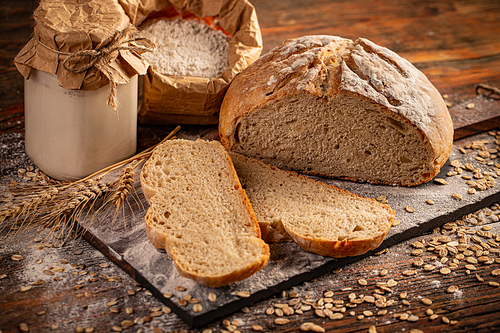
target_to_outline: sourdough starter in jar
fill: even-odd
[[[75,180],[86,176],[133,155],[136,150],[137,104],[137,75],[131,78],[130,83],[117,85],[117,95],[118,107],[116,111],[106,104],[109,93],[109,86],[105,86],[97,90],[76,90],[66,89],[59,86],[57,76],[40,70],[33,70],[29,78],[25,82],[25,130],[26,152],[41,171],[54,178],[61,180]]]
[[[154,44],[140,36],[119,2],[115,0],[93,0],[77,1],[41,0],[33,15],[35,26],[30,38],[14,59],[14,64],[25,80],[25,132],[26,152],[41,171],[54,178],[61,180],[74,180],[82,178],[133,155],[136,151],[138,76],[146,74],[149,65],[140,55],[154,50]]]

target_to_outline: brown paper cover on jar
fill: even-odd
[[[143,43],[144,39],[139,37],[136,29],[117,0],[91,0],[81,3],[58,0],[42,0],[33,15],[36,23],[32,35],[27,43],[15,57],[14,62],[19,72],[28,80],[32,69],[40,70],[56,75],[60,86],[67,89],[90,90],[96,90],[108,84],[127,84],[132,76],[145,74],[149,64],[139,55],[145,51],[152,50],[154,46],[146,40],[147,47]]]

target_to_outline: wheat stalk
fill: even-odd
[[[0,234],[5,234],[0,240],[5,242],[12,241],[19,236],[35,233],[40,233],[41,230],[50,230],[43,240],[50,242],[55,239],[67,239],[73,230],[78,230],[80,234],[90,227],[98,213],[113,207],[113,222],[126,203],[130,206],[128,200],[130,193],[135,193],[134,184],[134,170],[150,156],[155,147],[172,138],[181,126],[177,126],[168,136],[157,145],[151,147],[129,158],[107,167],[79,180],[71,182],[51,182],[47,184],[36,184],[10,185],[2,195],[4,197],[3,204],[0,208]],[[109,182],[101,182],[105,175],[120,168],[124,168],[117,180]],[[82,214],[90,214],[93,210],[93,217],[84,219]],[[77,221],[85,221],[86,225],[80,225]]]
[[[98,211],[111,211],[112,215],[111,224],[113,226],[121,210],[122,215],[125,216],[125,204],[128,205],[130,212],[134,213],[132,207],[128,199],[131,193],[135,199],[135,203],[142,208],[143,208],[141,201],[137,199],[137,194],[134,187],[135,180],[134,179],[135,174],[134,169],[145,160],[142,158],[132,162],[123,169],[118,179],[110,185],[112,189],[107,193],[105,198]]]

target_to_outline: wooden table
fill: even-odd
[[[487,131],[498,126],[498,96],[476,96],[476,87],[479,83],[500,89],[500,1],[483,0],[479,1],[415,1],[411,0],[347,1],[254,0],[262,31],[265,53],[286,38],[312,34],[331,34],[354,39],[361,36],[393,50],[409,60],[424,72],[446,98],[457,129],[457,147],[479,139],[496,140]],[[303,284],[227,317],[228,322],[217,321],[198,331],[212,328],[213,332],[232,331],[252,331],[253,325],[260,325],[264,331],[297,331],[303,322],[312,322],[329,331],[348,332],[356,331],[367,332],[373,325],[377,332],[409,332],[413,329],[425,332],[487,332],[500,331],[500,288],[494,285],[500,278],[494,274],[500,267],[498,261],[488,265],[475,264],[479,270],[466,272],[464,259],[450,275],[439,274],[439,268],[428,272],[412,263],[418,258],[411,254],[414,241],[429,240],[437,235],[427,234],[391,248],[388,253],[369,257],[353,265]],[[189,327],[175,315],[161,312],[162,304],[83,239],[69,240],[63,248],[51,248],[39,243],[20,241],[0,247],[0,328],[2,332],[20,332],[26,323],[30,332],[112,332],[121,329],[125,332],[156,332],[189,331]],[[36,1],[20,0],[0,3],[0,176],[16,177],[18,168],[31,165],[23,151],[23,79],[12,64],[12,59],[25,42],[33,29],[31,15],[36,6]],[[346,309],[341,319],[324,318],[313,310],[282,317],[291,320],[286,325],[275,324],[276,314],[266,315],[266,310],[276,304],[290,301],[295,292],[301,301],[316,303],[329,291],[333,292],[332,300],[342,300]],[[355,307],[346,307],[350,294],[373,296],[377,291],[376,282],[386,282],[390,279],[398,283],[383,295],[395,303],[385,308],[376,307],[369,299]],[[173,126],[141,126],[139,130],[139,150],[159,141]],[[440,267],[439,256],[423,251],[422,258]],[[500,234],[500,225],[489,215],[484,221]],[[458,285],[459,291],[447,293],[448,286]],[[408,306],[399,295],[407,291]],[[367,279],[368,286],[359,285],[359,279]],[[428,309],[439,317],[431,321]],[[22,255],[23,260],[13,260],[11,255]],[[44,270],[55,271],[54,275],[47,275]],[[465,107],[474,102],[474,109]],[[447,236],[456,236],[442,229]]]

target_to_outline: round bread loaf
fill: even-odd
[[[453,125],[445,103],[440,94],[421,71],[392,51],[361,38],[355,41],[332,36],[307,36],[296,39],[290,39],[263,56],[236,77],[227,91],[220,110],[219,134],[225,148],[282,168],[317,175],[392,185],[414,186],[429,181],[437,174],[450,155],[453,139]]]

